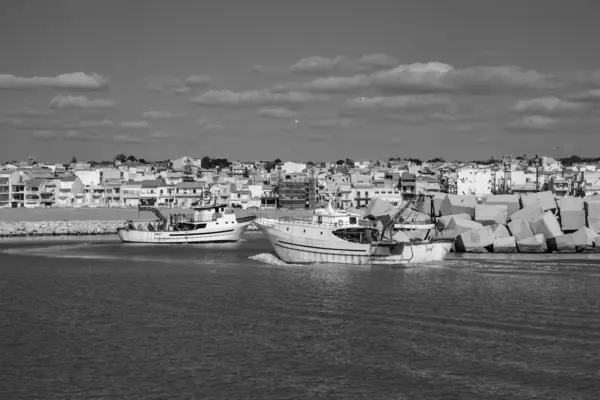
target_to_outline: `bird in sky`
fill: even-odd
[[[295,119],[294,118],[294,123],[297,125],[300,123],[299,120]]]
[[[361,102],[363,102],[365,98],[363,95],[360,99]]]

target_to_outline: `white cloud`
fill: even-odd
[[[139,136],[137,136],[129,134],[118,134],[113,137],[114,142],[115,141],[121,143],[142,143],[147,141],[147,140]]]
[[[600,103],[600,89],[593,89],[581,91],[574,93],[568,97],[569,99],[577,102],[594,103]]]
[[[185,85],[189,87],[198,86],[204,86],[209,84],[212,82],[212,78],[209,76],[205,74],[196,74],[198,75],[193,75],[186,78],[185,81]]]
[[[304,89],[311,91],[334,92],[340,92],[368,88],[372,80],[370,76],[362,74],[347,77],[335,77],[319,78],[305,84]]]
[[[106,99],[89,99],[85,96],[59,95],[52,99],[49,105],[51,108],[66,109],[105,109],[114,107],[116,103],[112,100]]]
[[[108,119],[103,119],[101,120],[91,120],[79,121],[74,124],[68,125],[68,127],[90,128],[109,127],[113,127],[114,125],[113,121],[112,121]]]
[[[329,72],[333,70],[345,60],[345,58],[341,56],[332,57],[332,58],[317,56],[310,56],[300,60],[296,63],[289,67],[289,70],[294,73],[325,73]]]
[[[83,72],[76,72],[72,73],[62,74],[55,77],[20,77],[10,74],[0,75],[0,89],[25,89],[48,88],[83,90],[98,90],[103,89],[108,86],[109,80],[102,76],[94,73],[90,75]]]
[[[211,132],[220,132],[226,129],[225,128],[223,125],[217,124],[205,124],[204,127],[205,130]]]
[[[120,122],[119,127],[126,129],[145,129],[150,127],[149,123],[146,121],[141,120],[143,121],[124,121]]]
[[[258,115],[262,117],[271,118],[283,118],[281,119],[289,118],[293,118],[297,116],[297,112],[291,110],[284,107],[271,107],[267,108],[263,108],[258,111]]]
[[[590,110],[591,105],[585,103],[568,101],[562,100],[556,97],[543,97],[517,101],[513,107],[513,111],[517,112],[533,114],[550,114],[569,113]]]
[[[309,93],[292,91],[281,93],[274,92],[265,89],[261,90],[255,90],[240,92],[234,92],[230,90],[210,90],[197,97],[191,99],[191,102],[202,105],[223,106],[259,106],[296,105],[296,106],[318,101],[328,100],[328,97],[315,95]]]
[[[511,91],[522,89],[551,89],[557,86],[553,76],[530,70],[525,70],[516,66],[481,66],[466,68],[456,68],[450,65],[436,62],[418,63],[398,66],[390,70],[379,72],[373,75],[373,83],[382,89],[408,91],[421,91],[444,92],[457,91],[471,93],[489,93]]]
[[[166,119],[175,118],[179,116],[179,115],[172,113],[168,111],[164,111],[150,110],[152,111],[147,111],[143,113],[143,117],[145,118],[152,119]]]
[[[507,126],[508,130],[523,131],[547,131],[555,129],[557,126],[557,120],[552,118],[543,116],[535,115],[525,116],[511,122]]]
[[[429,62],[400,65],[388,70],[383,70],[370,74],[360,74],[352,76],[334,76],[314,80],[305,84],[306,90],[339,92],[370,88],[376,88],[386,92],[396,92],[400,94],[456,92],[476,94],[486,94],[510,92],[528,89],[551,89],[557,87],[558,83],[554,76],[514,66],[479,66],[467,68],[456,68],[451,65],[438,62]]]
[[[331,73],[335,71],[352,71],[356,72],[361,71],[370,71],[392,66],[397,65],[399,61],[393,56],[381,53],[374,53],[370,54],[364,54],[358,57],[336,56],[332,57],[312,56],[303,58],[288,68],[289,72],[300,74],[322,74]],[[264,70],[264,67],[259,66],[258,70]]]

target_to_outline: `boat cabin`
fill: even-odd
[[[311,220],[313,224],[322,226],[327,227],[334,228],[361,227],[360,221],[363,217],[347,212],[348,211],[337,210],[334,212],[328,212],[325,210],[316,210],[313,215]]]

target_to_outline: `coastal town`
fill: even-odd
[[[425,162],[415,159],[392,158],[387,160],[355,161],[348,159],[330,162],[268,161],[231,161],[220,159],[184,157],[165,161],[148,161],[120,154],[111,161],[79,161],[74,157],[70,163],[54,164],[39,162],[31,155],[27,160],[6,162],[0,168],[0,208],[137,207],[141,205],[188,208],[201,197],[210,196],[234,208],[253,210],[276,209],[314,209],[330,201],[337,209],[364,208],[372,198],[379,197],[395,205],[420,193],[443,193],[482,198],[489,195],[508,194],[522,194],[550,191],[555,198],[570,197],[583,197],[600,193],[600,171],[597,160],[587,160],[577,157],[568,159],[568,165],[551,157],[506,156],[482,162],[447,162],[439,158]]]
[[[52,164],[38,162],[32,154],[27,160],[5,163],[0,171],[0,206],[7,209],[64,210],[92,210],[133,211],[145,206],[172,212],[194,208],[199,201],[209,199],[230,209],[253,214],[312,212],[329,206],[358,215],[394,215],[409,211],[415,221],[424,222],[433,217],[437,225],[438,239],[453,240],[452,250],[458,252],[505,252],[596,251],[600,246],[600,173],[597,159],[585,159],[575,156],[564,159],[505,155],[497,159],[472,162],[447,162],[440,158],[428,160],[393,158],[382,160],[356,161],[349,159],[326,162],[298,161],[230,161],[222,159],[184,157],[156,162],[120,154],[111,161],[78,161],[74,156],[70,163]],[[1,222],[1,236],[22,236],[78,234],[114,234],[125,221],[68,222],[42,218],[43,222],[25,224]],[[417,230],[409,232],[405,240],[424,240],[429,233]]]

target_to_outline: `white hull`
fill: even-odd
[[[399,246],[393,255],[376,255],[375,245],[349,242],[335,236],[330,229],[325,229],[318,226],[300,225],[262,218],[254,222],[259,229],[266,234],[279,258],[288,263],[327,263],[365,265],[382,265],[399,266],[415,264],[434,263],[443,261],[451,249],[452,241],[447,240],[406,243]]]
[[[224,242],[238,242],[252,221],[247,222],[239,223],[217,227],[209,227],[201,229],[186,231],[154,231],[128,230],[122,229],[118,231],[118,235],[121,240],[126,243],[145,243],[168,244],[201,243]]]

